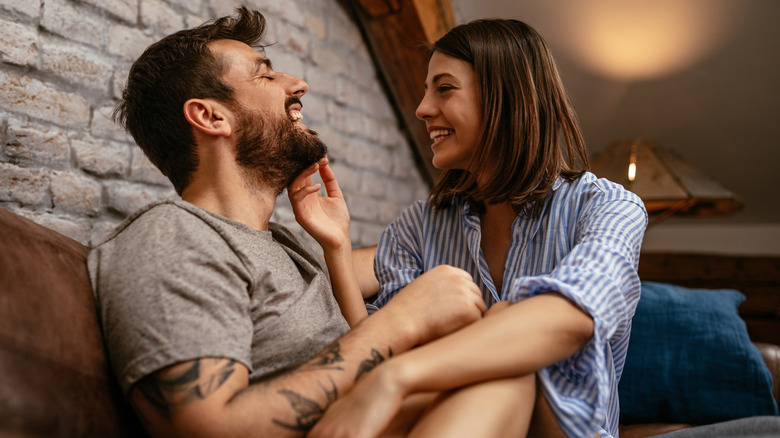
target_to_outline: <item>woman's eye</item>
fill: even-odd
[[[438,91],[441,93],[449,91],[454,89],[454,87],[446,85],[443,85],[438,87]]]

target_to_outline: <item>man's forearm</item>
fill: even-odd
[[[334,343],[311,361],[284,375],[271,380],[250,385],[230,402],[238,413],[249,414],[255,419],[265,417],[264,422],[272,436],[296,436],[311,429],[332,403],[342,395],[350,390],[361,376],[392,356],[393,350],[390,345],[368,345],[358,340],[359,345],[348,346],[354,340],[344,339]]]
[[[395,353],[406,351],[413,347],[417,341],[414,333],[406,332],[393,321],[394,315],[389,312],[381,311],[360,323],[356,329],[344,335],[310,360],[294,370],[272,379],[252,384],[228,403],[234,405],[239,413],[247,413],[254,418],[265,417],[263,422],[275,436],[295,436],[310,429],[327,409],[337,398],[350,390],[361,376],[389,358]]]
[[[394,327],[387,315],[378,314],[359,325],[360,329],[346,334],[304,364],[283,374],[248,385],[248,372],[245,366],[223,358],[203,358],[176,365],[146,377],[132,388],[131,399],[146,426],[154,436],[220,437],[243,436],[267,436],[290,437],[301,436],[312,427],[325,411],[337,398],[350,390],[361,376],[391,356],[394,352],[408,350],[416,342],[414,336],[394,329],[392,333],[383,333],[385,327]]]
[[[440,266],[423,275],[405,288],[389,303],[301,366],[260,382],[248,385],[248,368],[224,358],[203,358],[177,364],[152,374],[133,387],[131,399],[147,427],[155,436],[218,437],[245,436],[300,436],[317,421],[325,410],[340,396],[351,390],[359,378],[391,356],[448,334],[479,319],[485,308],[479,290],[465,271],[447,266]]]

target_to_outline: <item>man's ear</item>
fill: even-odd
[[[183,111],[186,119],[193,128],[205,134],[215,136],[230,136],[232,132],[232,128],[228,118],[230,113],[225,106],[211,99],[199,99],[195,98],[187,100],[184,104]]]

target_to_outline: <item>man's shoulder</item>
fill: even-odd
[[[223,233],[219,231],[218,220],[183,201],[174,198],[149,204],[129,216],[101,243],[91,250],[88,259],[88,265],[91,271],[101,265],[115,269],[130,265],[139,266],[149,262],[153,263],[174,262],[186,253],[223,253],[228,247]]]
[[[242,251],[242,242],[251,240],[231,230],[232,223],[221,223],[220,218],[185,202],[173,199],[151,204],[128,217],[106,241],[97,246],[88,255],[87,266],[95,293],[114,293],[128,287],[152,290],[170,282],[191,282],[195,277],[227,272],[219,270],[226,265],[235,268],[232,272],[242,279],[246,269],[245,259],[247,251]]]
[[[173,227],[176,229],[176,223],[183,221],[194,216],[183,207],[182,202],[174,198],[153,202],[139,209],[125,218],[108,236],[105,240],[94,248],[97,249],[111,245],[117,241],[126,238],[137,238],[147,234],[147,230],[155,231],[164,234],[163,230]]]

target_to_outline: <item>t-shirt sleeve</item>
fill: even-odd
[[[380,290],[374,305],[381,308],[404,287],[410,283],[424,272],[422,256],[421,231],[424,204],[419,201],[406,209],[382,234],[379,241],[375,258],[375,273],[380,285]]]
[[[513,280],[508,299],[514,302],[543,293],[554,292],[562,294],[589,314],[594,320],[594,336],[588,344],[573,356],[541,371],[543,385],[556,389],[545,392],[556,395],[556,407],[562,411],[558,418],[589,418],[599,424],[598,414],[605,411],[611,381],[615,379],[613,372],[619,372],[613,363],[612,340],[623,339],[627,342],[627,336],[640,294],[640,284],[637,272],[639,252],[648,217],[640,199],[630,192],[594,182],[591,191],[585,194],[586,198],[578,219],[575,234],[575,245],[549,275],[523,277]],[[582,409],[593,410],[587,414],[582,414]]]
[[[251,370],[252,325],[250,315],[249,285],[252,281],[240,260],[221,236],[198,217],[172,207],[163,206],[154,209],[141,216],[116,237],[92,251],[89,257],[89,267],[110,361],[125,394],[129,393],[131,386],[146,375],[176,363],[203,357],[226,357],[241,362]]]

